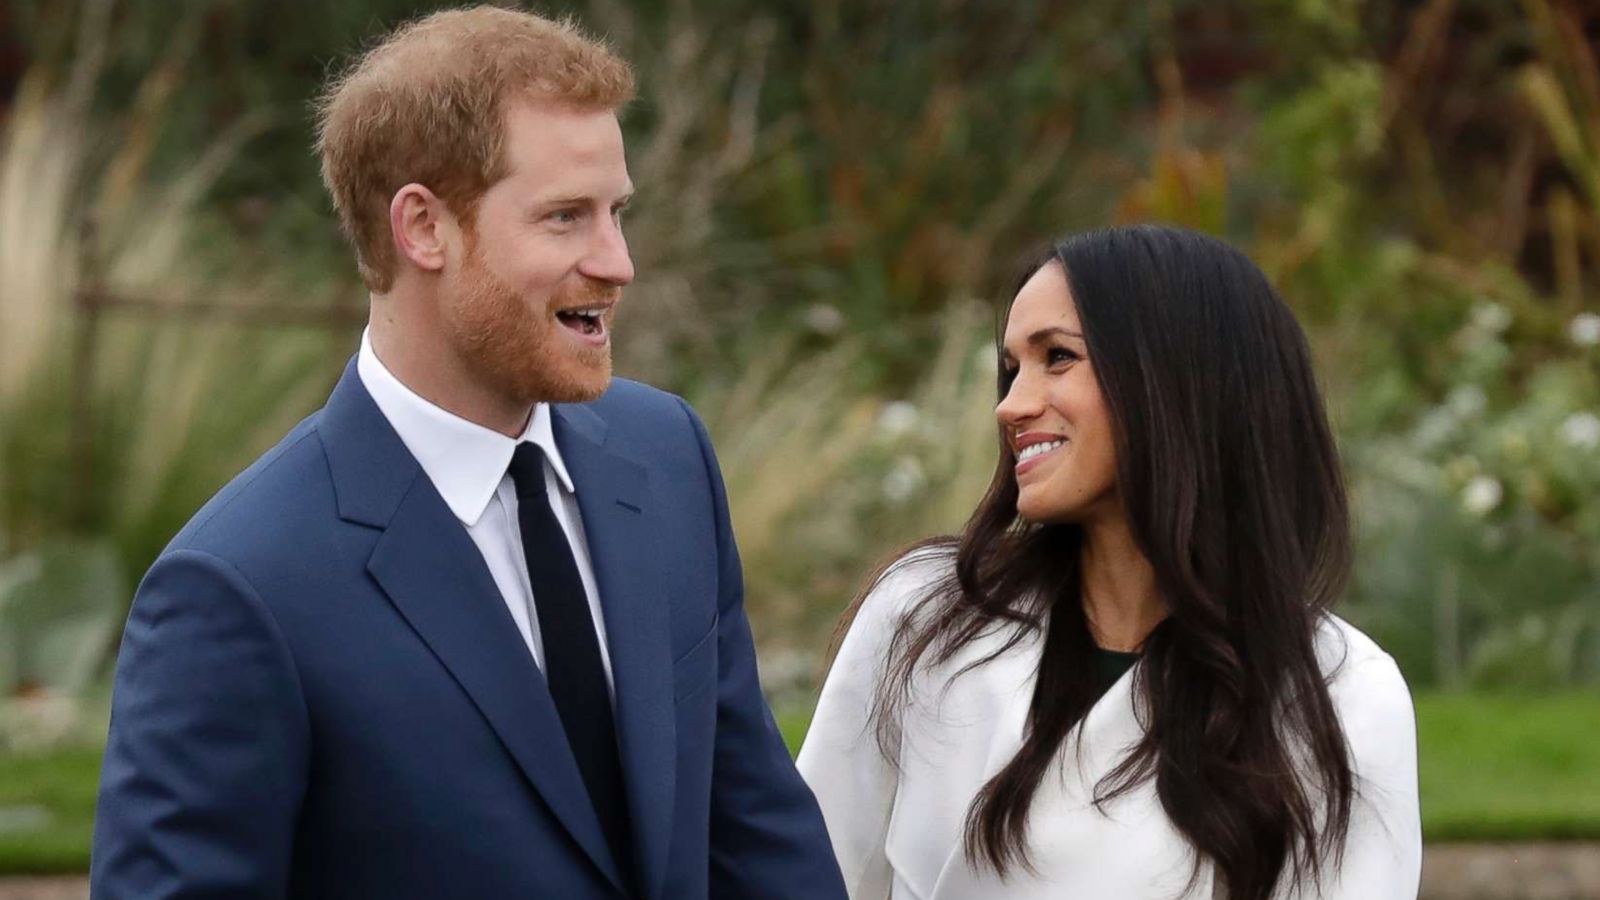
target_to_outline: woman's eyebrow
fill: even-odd
[[[1028,336],[1027,343],[1036,345],[1044,342],[1051,337],[1058,335],[1081,339],[1081,333],[1073,330],[1058,326],[1053,326],[1037,330]]]
[[[1035,346],[1043,344],[1050,338],[1058,335],[1068,337],[1082,339],[1081,333],[1061,326],[1050,326],[1031,333],[1025,340],[1028,345]],[[1001,358],[1003,362],[1015,362],[1016,358],[1014,353],[1007,347],[1001,346]]]

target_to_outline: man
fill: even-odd
[[[177,536],[139,586],[119,659],[92,861],[95,897],[582,898],[841,898],[844,890],[814,799],[799,780],[761,696],[723,488],[704,428],[681,399],[610,377],[609,330],[622,289],[634,276],[619,219],[632,191],[615,111],[633,96],[628,66],[569,25],[486,6],[434,15],[395,32],[331,88],[319,112],[323,173],[371,294],[371,318],[358,355],[324,406],[221,492]]]

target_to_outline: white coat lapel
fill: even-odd
[[[994,659],[948,682],[942,694],[934,687],[929,700],[936,702],[935,718],[926,724],[940,729],[954,729],[956,735],[945,748],[934,745],[936,752],[960,749],[949,772],[950,788],[971,799],[1021,748],[1043,643],[1038,632],[1023,637],[1017,644]],[[969,881],[971,868],[964,856],[964,806],[953,820],[941,823],[936,869],[925,864],[909,871],[938,871],[932,885],[916,885],[928,899],[980,896],[962,883]],[[1001,629],[976,641],[936,674],[943,679],[1000,648],[1006,641],[1010,632]],[[918,824],[907,822],[902,831],[914,832]]]

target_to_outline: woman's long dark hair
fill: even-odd
[[[1096,803],[1105,803],[1151,778],[1167,817],[1217,873],[1218,884],[1232,900],[1266,900],[1283,878],[1314,879],[1341,857],[1355,788],[1348,752],[1314,647],[1314,632],[1346,580],[1350,553],[1348,514],[1339,464],[1302,330],[1259,269],[1241,253],[1214,238],[1170,227],[1132,226],[1077,235],[1052,247],[1017,284],[1053,259],[1063,263],[1097,378],[1113,423],[1118,488],[1135,539],[1152,566],[1169,615],[1146,639],[1133,690],[1145,737],[1095,788]],[[1024,742],[1010,762],[984,786],[969,810],[964,846],[969,860],[1001,874],[1030,865],[1025,829],[1030,806],[1043,778],[1059,762],[1069,732],[1094,703],[1093,642],[1081,598],[1079,526],[1026,524],[1018,519],[1014,456],[1002,434],[999,463],[986,495],[959,537],[924,542],[954,548],[956,566],[899,624],[875,711],[881,742],[892,747],[918,666],[943,664],[979,636],[1009,627],[1010,639],[978,666],[1033,634],[1044,642]],[[1010,383],[1002,366],[998,392],[1004,398]]]

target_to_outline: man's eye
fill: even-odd
[[[571,224],[576,223],[580,217],[579,211],[568,209],[554,211],[550,216],[550,219],[560,224]]]

